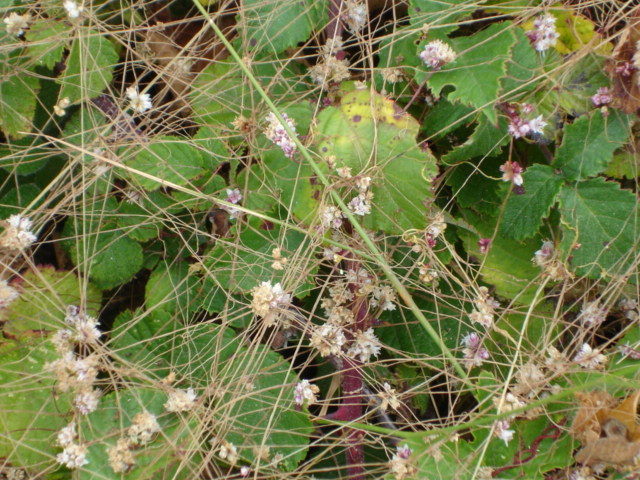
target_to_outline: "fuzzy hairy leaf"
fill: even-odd
[[[318,129],[320,137],[318,149],[323,158],[335,157],[337,167],[346,166],[351,167],[353,175],[366,175],[372,177],[373,204],[371,214],[364,217],[363,223],[368,228],[397,234],[411,228],[422,228],[427,225],[423,202],[432,197],[430,182],[437,172],[435,157],[428,150],[422,151],[416,140],[419,126],[415,119],[400,109],[393,101],[368,90],[345,91],[340,106],[326,108],[318,117]],[[346,202],[358,193],[351,192],[343,198]]]
[[[548,214],[555,201],[564,181],[563,177],[555,173],[553,168],[545,165],[537,164],[528,168],[523,174],[525,189],[525,194],[518,195],[512,192],[507,202],[500,226],[500,234],[510,238],[521,240],[533,236],[538,230],[543,220]]]
[[[155,139],[150,145],[144,145],[136,156],[126,163],[130,167],[155,177],[154,178],[133,174],[136,183],[149,192],[160,188],[162,180],[184,186],[188,185],[190,180],[204,173],[209,161],[203,157],[201,151],[185,142],[183,138],[172,136],[164,136]],[[213,162],[210,166],[214,166]]]
[[[274,0],[267,2],[260,0],[244,0],[243,21],[239,26],[248,42],[247,49],[278,53],[295,46],[309,37],[313,29],[321,25],[321,20],[325,20],[327,4],[326,0],[305,0],[292,2],[288,0]]]
[[[428,78],[427,83],[435,95],[440,95],[446,85],[450,85],[456,88],[446,96],[450,102],[460,101],[465,104],[481,109],[494,125],[497,121],[497,115],[493,107],[500,90],[500,82],[506,73],[506,66],[510,51],[516,40],[509,21],[492,25],[486,29],[472,36],[455,38],[448,41],[453,49],[459,55],[455,61],[432,73],[426,70],[415,76],[419,83]]]
[[[0,418],[0,456],[11,466],[38,470],[42,470],[44,465],[52,465],[54,456],[59,450],[55,445],[56,432],[69,422],[64,414],[70,407],[70,394],[52,394],[55,387],[55,378],[52,372],[46,371],[45,364],[60,358],[52,343],[38,335],[30,340],[24,338],[18,342],[3,340],[0,344]]]
[[[578,180],[597,175],[606,169],[612,158],[614,151],[625,143],[630,134],[630,117],[614,111],[607,117],[603,117],[602,113],[598,110],[591,116],[583,116],[575,120],[574,123],[565,127],[563,141],[557,152],[554,166],[561,169],[568,180]]]
[[[6,136],[15,139],[20,139],[31,131],[33,118],[36,110],[37,95],[41,85],[35,75],[15,60],[10,60],[5,56],[1,54],[0,59],[0,112],[0,127]]]
[[[30,56],[36,61],[38,65],[43,65],[50,69],[54,67],[57,62],[61,61],[65,46],[65,39],[69,32],[68,26],[61,22],[52,20],[43,20],[38,22],[29,29],[26,36],[29,41],[28,50]]]
[[[115,446],[119,438],[127,438],[127,430],[132,426],[135,415],[145,412],[153,414],[156,418],[161,430],[150,443],[141,446],[132,450],[135,463],[131,471],[126,474],[126,478],[137,479],[160,478],[166,476],[179,479],[187,471],[196,467],[201,458],[197,452],[190,456],[187,461],[176,446],[194,440],[178,415],[166,413],[163,405],[167,400],[167,394],[159,389],[137,388],[131,387],[125,390],[108,394],[101,399],[99,409],[88,416],[87,421],[82,423],[79,428],[82,433],[83,440],[90,446],[87,455],[88,464],[83,467],[79,473],[78,478],[85,480],[100,478],[106,480],[122,478],[122,473],[114,473],[109,461],[109,449]]]
[[[280,248],[284,257],[291,257],[297,251],[303,251],[308,248],[309,240],[303,233],[289,229],[284,230],[281,226],[264,221],[255,217],[251,217],[248,223],[242,226],[237,242],[219,242],[209,253],[205,261],[205,265],[213,274],[217,283],[229,292],[248,292],[263,281],[271,280],[273,284],[289,279],[293,272],[286,270],[274,270],[271,266],[273,262],[272,252],[274,248]],[[304,271],[299,271],[296,280],[297,291],[293,294],[301,294],[309,289],[313,283],[310,275],[314,273],[317,267]],[[300,264],[301,268],[309,267]]]
[[[560,194],[560,205],[563,222],[563,238],[560,246],[565,256],[572,256],[571,265],[577,274],[597,278],[601,276],[613,276],[623,274],[636,260],[640,232],[638,224],[638,201],[633,192],[620,189],[619,185],[601,178],[597,178],[578,183],[574,186],[564,186]]]
[[[66,305],[83,305],[87,314],[96,316],[101,300],[101,293],[92,283],[84,285],[82,280],[73,272],[57,271],[52,267],[44,267],[36,271],[24,273],[21,289],[21,295],[6,308],[2,309],[0,319],[4,324],[4,330],[16,336],[20,336],[30,331],[49,331],[64,328],[64,321]]]
[[[98,32],[87,32],[87,34],[75,38],[66,61],[66,67],[62,75],[55,81],[61,85],[59,98],[68,98],[72,104],[84,99],[89,99],[100,95],[111,82],[113,75],[113,71],[118,61],[118,54],[109,39]]]
[[[226,392],[219,402],[219,412],[228,429],[225,439],[237,446],[239,455],[250,463],[257,461],[261,446],[268,447],[271,455],[283,454],[283,460],[278,467],[286,471],[292,471],[306,457],[310,436],[314,428],[306,411],[296,411],[292,394],[296,379],[291,372],[291,366],[278,354],[261,346],[249,352],[241,351],[225,365],[220,373],[219,382],[226,387]]]
[[[498,128],[490,123],[486,115],[478,117],[478,123],[472,135],[463,143],[457,146],[443,157],[442,161],[446,164],[451,164],[468,160],[475,157],[495,156],[501,153],[502,147],[509,142],[509,136],[504,134],[507,129],[506,121],[503,117],[498,120]]]

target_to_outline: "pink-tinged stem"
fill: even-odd
[[[330,0],[329,9],[329,21],[326,28],[326,33],[327,39],[332,39],[339,36],[342,37],[344,28],[343,23],[340,17],[340,13],[342,9],[342,5],[344,0]]]

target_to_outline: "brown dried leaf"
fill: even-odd
[[[634,393],[614,407],[616,401],[611,395],[605,392],[596,391],[577,395],[581,404],[571,429],[571,434],[580,440],[585,446],[575,456],[576,462],[589,466],[604,464],[619,468],[623,468],[635,466],[640,462],[640,425],[637,420],[637,410],[640,397],[640,391]]]

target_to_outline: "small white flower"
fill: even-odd
[[[352,358],[358,357],[362,363],[368,362],[371,356],[377,357],[381,351],[381,347],[378,339],[374,333],[374,329],[370,328],[363,332],[357,332],[355,341],[348,350],[347,355]]]
[[[6,280],[0,280],[0,309],[6,308],[14,301],[19,297],[19,292],[8,284]]]
[[[279,282],[272,286],[270,281],[260,284],[252,289],[252,296],[251,309],[256,315],[263,318],[266,326],[271,326],[275,324],[278,312],[287,308],[291,302],[292,298],[290,294],[285,293]]]
[[[310,342],[310,346],[317,348],[321,356],[324,357],[331,355],[337,355],[341,353],[343,346],[347,341],[341,326],[329,323],[322,324],[322,326],[315,328],[312,334]]]
[[[416,467],[411,464],[411,456],[413,452],[406,443],[402,446],[398,446],[396,452],[388,463],[388,466],[391,474],[398,480],[402,480],[416,473]]]
[[[597,299],[584,305],[580,313],[580,319],[582,323],[588,326],[597,326],[604,322],[606,318],[607,310],[606,308],[600,306],[600,303]]]
[[[156,416],[146,411],[137,414],[134,416],[132,425],[128,429],[127,434],[131,442],[136,445],[143,445],[149,443],[157,433],[159,433],[161,429],[159,424],[158,424]]]
[[[145,93],[141,95],[136,87],[128,87],[126,90],[126,95],[130,102],[130,107],[135,111],[139,113],[143,113],[148,110],[152,108],[152,103],[150,95]]]
[[[281,248],[274,248],[272,251],[272,256],[274,260],[271,266],[274,270],[284,270],[285,266],[288,262],[288,258],[282,256]]]
[[[365,193],[361,193],[357,196],[352,199],[348,204],[348,208],[356,215],[363,216],[371,213],[371,201],[373,197],[373,193],[369,191]]]
[[[220,458],[228,461],[232,466],[237,462],[239,457],[238,454],[237,449],[234,444],[229,442],[225,442],[220,448],[218,453]]]
[[[269,124],[264,132],[267,138],[282,149],[286,157],[292,159],[297,149],[296,145],[285,129],[283,125],[279,122],[274,113],[269,113],[265,120],[269,122]],[[295,121],[289,118],[285,112],[282,116],[291,130],[295,133]]]
[[[233,189],[228,189],[226,190],[227,196],[226,200],[227,202],[235,204],[239,204],[243,197],[240,190],[237,188]]]
[[[31,232],[32,224],[31,220],[18,214],[13,214],[7,220],[7,226],[1,241],[0,240],[0,245],[8,248],[12,250],[22,250],[31,246],[38,238]]]
[[[358,0],[347,0],[344,5],[346,6],[346,20],[347,28],[350,32],[355,33],[361,31],[367,23],[368,11],[367,5],[363,2]]]
[[[556,19],[552,14],[547,14],[537,18],[534,22],[534,30],[526,32],[527,35],[537,51],[542,52],[555,45],[560,35],[556,30]]]
[[[99,402],[100,390],[88,390],[77,393],[74,399],[74,405],[82,415],[87,415],[92,412],[96,410]]]
[[[135,461],[129,440],[125,438],[120,438],[115,445],[109,448],[107,452],[109,460],[109,464],[114,473],[125,473],[130,471],[135,465]]]
[[[509,428],[511,423],[507,420],[501,420],[497,421],[494,427],[494,435],[504,441],[506,446],[513,439],[515,431],[510,429]]]
[[[240,476],[243,477],[248,477],[251,472],[251,468],[245,465],[240,468]]]
[[[10,16],[4,18],[3,21],[6,25],[7,32],[11,35],[19,36],[23,34],[25,29],[27,29],[33,17],[28,13],[20,15],[15,12],[13,12],[8,15]]]
[[[397,410],[401,404],[397,393],[395,389],[394,389],[386,381],[383,385],[383,391],[378,393],[377,396],[381,399],[380,405],[380,409],[385,412],[389,406],[394,410]]]
[[[442,66],[455,60],[457,56],[456,54],[450,46],[440,40],[433,40],[426,45],[423,51],[419,55],[423,62],[435,70],[440,68]]]
[[[584,343],[576,355],[573,360],[577,363],[584,368],[589,369],[595,370],[604,368],[604,366],[607,360],[605,356],[597,349],[593,349],[588,343]]]
[[[74,469],[79,468],[89,463],[90,462],[86,459],[87,447],[83,445],[72,444],[66,445],[63,452],[58,454],[56,458],[56,461],[70,469]]]
[[[189,387],[186,391],[184,390],[175,389],[169,394],[167,402],[164,404],[164,408],[169,412],[182,412],[191,410],[195,405],[197,396],[193,388]]]
[[[79,6],[75,1],[71,0],[65,0],[63,4],[64,7],[67,12],[69,18],[74,19],[78,18],[84,10],[84,6]]]
[[[529,120],[528,124],[529,126],[530,132],[536,134],[542,134],[544,127],[548,124],[542,119],[542,115],[539,115],[539,116],[533,119]]]
[[[305,405],[308,406],[313,404],[317,402],[317,394],[319,393],[319,389],[316,385],[312,384],[307,380],[303,380],[296,384],[294,391],[294,398],[296,405],[301,406]]]
[[[519,163],[508,160],[507,162],[500,166],[500,171],[503,172],[502,180],[506,182],[511,182],[517,186],[521,186],[524,180],[522,176],[523,170]]]
[[[489,353],[482,345],[482,340],[476,332],[472,332],[463,337],[461,344],[464,345],[463,353],[465,361],[465,365],[469,368],[482,365],[484,361],[489,359]]]
[[[371,307],[378,307],[384,311],[392,311],[396,309],[395,301],[397,300],[395,291],[390,285],[374,286],[372,292],[373,297],[370,301]]]
[[[540,267],[544,267],[553,257],[555,248],[553,241],[544,241],[540,249],[534,253],[532,260],[536,265]]]
[[[326,229],[329,228],[337,229],[341,227],[343,222],[343,215],[340,209],[334,206],[323,206],[320,211],[320,220],[322,228]]]
[[[365,193],[369,188],[371,184],[372,179],[368,176],[358,176],[355,183],[357,188],[360,193]]]
[[[57,436],[57,441],[58,445],[62,447],[66,447],[72,444],[77,437],[75,422],[70,422],[67,426],[62,428],[59,432]]]
[[[68,97],[63,97],[65,98],[60,99],[57,104],[53,107],[54,113],[58,116],[64,116],[65,114],[65,109],[70,105],[70,101]]]

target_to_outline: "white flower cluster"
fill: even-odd
[[[184,412],[192,410],[196,404],[197,396],[193,388],[190,387],[186,390],[174,389],[169,393],[168,398],[163,407],[169,412]]]
[[[361,0],[347,0],[343,5],[346,10],[346,14],[344,15],[347,28],[350,32],[355,33],[360,32],[366,24],[368,17],[368,11],[367,4]]]
[[[506,446],[513,439],[515,431],[510,429],[509,430],[510,424],[510,420],[500,420],[494,423],[494,435],[505,442]]]
[[[385,412],[390,406],[393,410],[397,410],[401,405],[398,395],[395,389],[391,387],[389,383],[385,382],[383,385],[383,390],[376,395],[380,398],[380,409]]]
[[[358,195],[351,199],[348,205],[349,210],[355,214],[361,216],[368,215],[371,211],[371,202],[373,198],[373,193],[369,189],[371,182],[371,178],[367,176],[360,176],[355,178],[355,184],[358,190]]]
[[[551,47],[555,46],[560,35],[556,30],[556,17],[550,14],[546,14],[537,18],[534,22],[534,30],[528,31],[527,35],[537,51],[541,52],[545,51]]]
[[[487,287],[481,286],[479,288],[478,295],[474,301],[475,310],[469,315],[470,318],[473,323],[478,323],[482,325],[487,329],[493,327],[495,310],[500,304],[489,295]]]
[[[134,415],[132,424],[127,431],[126,436],[118,439],[115,445],[107,450],[110,468],[116,473],[125,473],[131,470],[135,465],[135,459],[133,449],[150,442],[161,430],[157,420],[156,416],[146,411]]]
[[[230,203],[236,205],[240,204],[243,197],[242,192],[237,188],[232,189],[226,189],[226,196],[225,200]],[[241,211],[235,208],[226,206],[222,206],[221,208],[229,213],[231,219],[240,217],[242,213]]]
[[[489,353],[482,345],[482,340],[476,332],[470,332],[462,338],[461,344],[464,346],[463,352],[466,368],[471,368],[482,365],[484,361],[489,359]]]
[[[47,369],[53,372],[57,381],[57,389],[62,392],[74,390],[75,394],[74,401],[74,406],[80,414],[86,415],[96,410],[98,405],[101,393],[100,389],[94,389],[94,383],[97,377],[100,360],[96,354],[89,354],[85,356],[79,356],[74,351],[77,345],[84,346],[96,346],[102,333],[97,328],[98,323],[96,319],[83,313],[78,307],[71,305],[67,307],[65,322],[71,328],[59,330],[52,336],[51,340],[61,358],[45,365]],[[87,348],[83,348],[79,351],[86,352]]]
[[[423,51],[419,55],[421,59],[426,65],[431,67],[434,71],[446,64],[452,62],[456,59],[457,55],[449,45],[440,40],[433,40],[426,45]]]
[[[520,397],[508,391],[504,397],[504,399],[501,397],[492,398],[499,414],[513,411],[523,407],[527,404]],[[515,415],[509,417],[495,422],[493,426],[493,434],[502,440],[507,444],[513,439],[515,431],[510,429],[510,424]]]
[[[557,256],[554,244],[552,241],[544,241],[540,249],[535,252],[532,260],[535,264],[543,269],[544,274],[549,276],[553,280],[562,280],[570,277],[571,275],[564,265]]]
[[[607,309],[601,306],[599,300],[596,300],[591,302],[587,302],[583,307],[580,313],[579,318],[583,324],[589,327],[596,327],[603,323],[606,318],[607,313]]]
[[[256,315],[262,318],[266,326],[274,326],[278,318],[278,314],[287,308],[291,304],[292,296],[284,291],[280,283],[273,285],[268,281],[262,283],[252,289],[252,296],[251,309]]]
[[[126,95],[129,100],[129,105],[134,111],[139,113],[143,113],[152,108],[152,103],[150,94],[145,93],[141,95],[136,87],[131,86],[126,89]]]
[[[6,228],[1,238],[0,236],[0,246],[12,250],[16,250],[20,251],[29,248],[37,239],[36,235],[33,234],[31,230],[33,225],[31,220],[18,214],[13,214],[6,221]]]
[[[544,133],[543,130],[547,123],[543,120],[542,115],[536,117],[529,120],[526,120],[519,116],[514,116],[512,117],[508,126],[508,133],[516,139],[532,135],[540,135]]]
[[[388,463],[388,467],[392,475],[398,480],[402,480],[408,477],[412,477],[417,472],[417,468],[411,463],[411,457],[413,452],[411,448],[410,449],[406,443],[404,445],[396,447],[396,452]]]
[[[584,343],[573,359],[577,363],[583,368],[591,370],[599,370],[603,369],[608,359],[603,355],[599,349],[593,349],[588,343]]]
[[[14,301],[19,297],[19,292],[11,286],[4,280],[0,280],[0,310],[7,307]]]
[[[377,357],[381,350],[380,342],[374,333],[374,329],[370,328],[364,331],[358,331],[355,336],[355,339],[350,346],[346,354],[351,358],[359,358],[360,362],[367,363],[372,356]]]
[[[297,149],[296,145],[281,123],[272,111],[266,118],[266,120],[269,124],[264,132],[266,137],[282,149],[286,157],[292,159]],[[285,112],[282,116],[291,130],[295,133],[295,121],[289,118]]]
[[[5,23],[7,32],[11,35],[19,36],[23,35],[25,30],[29,27],[32,17],[29,13],[23,14],[21,15],[15,12],[13,12],[9,14],[9,16],[4,18],[3,21]]]
[[[523,169],[518,162],[512,162],[511,160],[507,160],[504,164],[499,167],[500,171],[503,173],[502,180],[506,182],[512,182],[514,185],[519,186],[523,185],[523,176],[522,178]]]
[[[273,262],[270,267],[278,271],[284,270],[285,266],[288,262],[288,258],[283,256],[280,248],[273,248],[272,253]]]
[[[317,403],[317,395],[319,392],[319,387],[311,383],[307,380],[302,380],[296,384],[294,391],[294,399],[297,406],[308,406]]]
[[[225,441],[221,446],[218,452],[219,457],[224,460],[226,460],[229,464],[234,465],[238,462],[239,457],[237,449],[233,443]]]
[[[619,302],[620,307],[626,318],[633,322],[637,322],[640,317],[639,306],[637,300],[628,299],[624,299]]]
[[[70,19],[76,19],[80,16],[84,9],[84,7],[78,5],[75,1],[71,0],[64,0],[63,6],[67,12],[67,14]]]
[[[76,428],[74,422],[72,422],[65,427],[61,429],[57,436],[57,442],[59,446],[63,447],[63,451],[56,456],[56,461],[70,469],[80,468],[90,462],[86,459],[87,449],[86,445],[76,444],[77,436]]]
[[[342,38],[338,36],[333,38],[328,38],[326,44],[322,46],[318,62],[309,69],[309,74],[313,81],[324,89],[328,88],[329,83],[339,83],[350,78],[349,61],[344,56],[344,52],[342,52]]]

